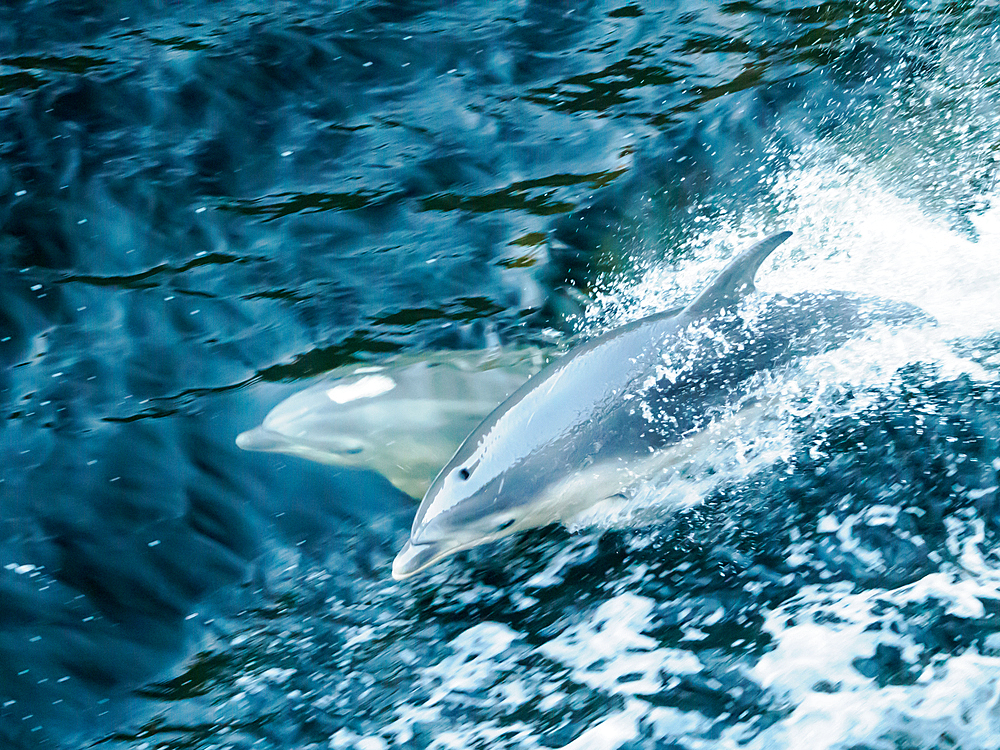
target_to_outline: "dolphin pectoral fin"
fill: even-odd
[[[391,574],[394,580],[403,580],[423,570],[441,558],[457,550],[436,543],[422,544],[415,544],[407,541],[393,561]]]
[[[785,231],[767,237],[741,253],[727,265],[705,289],[685,308],[685,312],[693,318],[712,313],[735,302],[754,291],[754,277],[759,267],[771,252],[791,236],[791,232]]]

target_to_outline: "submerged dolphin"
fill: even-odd
[[[913,320],[923,314],[912,306],[839,293],[753,296],[755,272],[768,255],[791,235],[784,231],[763,240],[736,257],[689,305],[623,325],[575,348],[552,363],[512,394],[469,436],[432,483],[418,508],[408,540],[393,562],[392,576],[399,580],[419,572],[444,556],[524,530],[571,518],[663,468],[665,450],[706,427],[715,413],[735,403],[751,376],[800,356],[833,348],[873,321]]]
[[[333,371],[325,381],[290,396],[271,409],[260,426],[240,434],[235,442],[243,449],[291,454],[322,463],[378,471],[400,490],[419,498],[464,438],[504,399],[544,366],[548,353],[536,348],[495,349],[404,356],[383,365],[357,365]]]

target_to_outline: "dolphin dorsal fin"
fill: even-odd
[[[744,296],[755,291],[754,277],[759,267],[772,251],[791,236],[791,232],[785,231],[767,237],[741,253],[726,266],[713,280],[684,310],[687,315],[698,317],[716,311],[736,302]]]

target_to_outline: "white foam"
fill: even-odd
[[[914,746],[932,746],[947,734],[956,747],[980,748],[993,747],[1000,736],[1000,657],[979,655],[973,650],[948,658],[942,657],[922,671],[912,684],[879,686],[856,669],[856,660],[870,658],[880,643],[898,647],[905,662],[916,663],[924,647],[897,632],[906,628],[885,627],[895,619],[902,619],[904,605],[949,600],[960,605],[952,610],[959,617],[982,617],[982,605],[973,593],[993,597],[1000,593],[996,586],[982,588],[956,574],[938,573],[891,591],[877,590],[854,594],[848,584],[808,588],[770,615],[767,626],[776,644],[751,671],[754,678],[794,708],[789,716],[758,735],[747,747],[765,749],[808,747],[814,748],[881,747],[905,740]]]
[[[642,632],[650,627],[654,603],[650,598],[624,593],[601,604],[588,620],[566,630],[540,647],[541,653],[573,669],[574,679],[589,686],[613,694],[635,695],[654,693],[664,688],[664,676],[698,673],[704,666],[691,652],[679,649],[659,647],[656,641]]]
[[[638,720],[644,711],[638,703],[632,703],[628,710],[615,713],[586,730],[577,738],[561,748],[561,750],[616,750],[626,742],[636,737],[638,733]]]

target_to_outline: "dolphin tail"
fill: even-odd
[[[744,296],[755,291],[754,277],[759,267],[772,251],[790,237],[792,233],[787,230],[765,238],[740,254],[728,264],[704,290],[685,308],[684,312],[693,317],[698,317],[715,311],[736,302]]]

